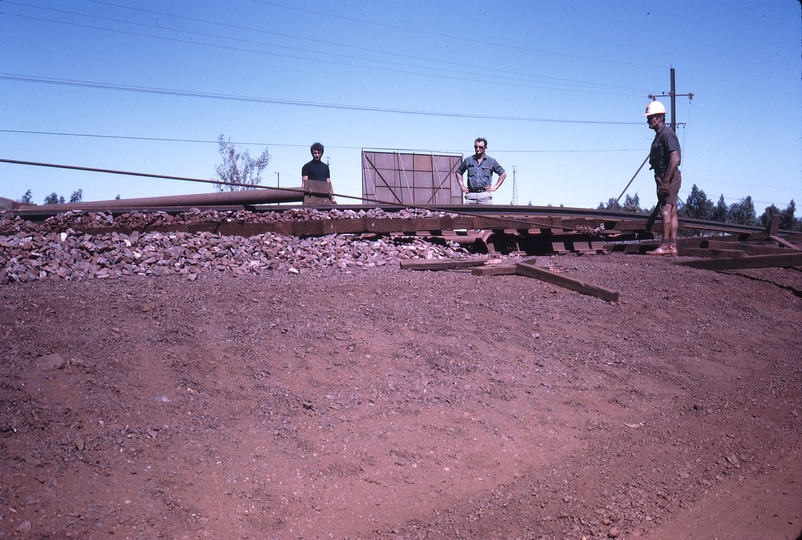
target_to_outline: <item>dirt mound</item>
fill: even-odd
[[[0,286],[0,537],[144,538],[730,538],[796,538],[802,528],[801,405],[802,369],[802,273],[792,268],[715,273],[678,266],[665,259],[616,254],[538,258],[538,264],[620,293],[621,302],[609,303],[520,276],[475,277],[469,271],[403,272],[394,265],[240,275],[211,269],[190,280],[187,275],[131,275],[112,280],[43,279]]]

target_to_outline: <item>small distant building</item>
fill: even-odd
[[[463,158],[462,155],[362,149],[362,190],[363,204],[439,205],[457,205],[462,204],[463,197],[457,180],[456,173]]]

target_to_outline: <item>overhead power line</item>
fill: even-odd
[[[136,86],[89,81],[31,76],[7,73],[0,73],[0,80],[6,80],[20,82],[46,84],[141,93],[175,96],[283,105],[384,113],[474,119],[574,124],[611,125],[642,125],[639,122],[578,120],[488,115],[484,115],[375,107],[355,105],[298,101],[254,96],[242,96],[238,95]]]
[[[182,20],[194,22],[232,29],[239,31],[243,30],[261,34],[304,41],[329,46],[333,46],[373,53],[383,54],[426,62],[456,66],[456,67],[474,69],[474,64],[435,59],[373,48],[356,46],[343,43],[321,40],[303,36],[273,32],[260,28],[230,24],[146,9],[97,0],[88,0],[92,3]],[[610,90],[620,90],[628,92],[634,92],[639,91],[631,88],[571,79],[521,73],[517,70],[509,70],[501,69],[490,66],[484,66],[482,71],[529,76],[533,79],[523,79],[513,78],[520,80],[532,80],[546,83],[578,85]],[[317,54],[330,54],[325,52],[313,51]],[[218,37],[210,34],[198,34],[207,36]],[[186,31],[178,29],[171,30],[182,32]],[[93,16],[80,14],[75,15],[94,17]],[[465,70],[453,70],[461,73]],[[234,38],[222,37],[225,39],[236,39]],[[129,21],[118,21],[127,23]]]
[[[498,42],[479,40],[461,35],[452,35],[393,25],[327,13],[294,6],[290,6],[263,0],[251,0],[257,3],[292,10],[319,15],[332,18],[376,26],[378,27],[399,30],[437,37],[479,44],[550,55],[602,62],[634,66],[654,68],[664,68],[665,66],[654,65],[614,60],[607,58],[594,57],[537,49]]]
[[[267,189],[298,192],[298,188],[285,188],[264,186],[259,184],[255,185],[189,177],[136,172],[119,170],[60,164],[26,161],[0,158],[0,163],[79,171],[150,178],[223,185],[261,189]],[[383,204],[395,204],[391,201],[382,201],[338,193],[333,193],[337,197],[363,200]],[[754,203],[780,205],[785,203],[752,200]],[[742,201],[743,198],[721,196],[726,200],[733,200]]]
[[[160,36],[126,30],[116,29],[18,14],[4,13],[15,17],[64,25],[187,44],[195,46],[202,46],[297,60],[336,65],[411,75],[420,75],[444,79],[471,82],[482,82],[486,84],[502,84],[508,86],[577,92],[604,95],[638,95],[633,89],[626,92],[598,91],[577,88],[577,85],[589,86],[594,84],[578,81],[560,82],[542,81],[538,84],[526,84],[529,79],[496,75],[492,80],[479,80],[476,76],[466,77],[445,74],[444,72],[464,73],[465,69],[461,70],[422,66],[384,60],[379,60],[281,45],[179,29],[166,29],[170,31],[193,35],[299,51],[315,55],[313,58],[234,46],[203,42],[192,39],[182,39],[174,37]],[[164,30],[162,27],[48,8],[38,8],[45,10],[114,22]],[[382,65],[365,65],[339,61],[321,59],[320,54],[365,62],[377,63]],[[425,72],[385,67],[387,64],[429,71]],[[24,5],[12,2],[3,2],[7,4]],[[508,79],[502,82],[497,79]],[[607,89],[615,88],[608,85]]]
[[[160,142],[194,143],[203,144],[219,144],[218,140],[189,139],[133,136],[94,134],[26,130],[0,129],[0,133],[7,133],[90,138]],[[494,149],[494,153],[599,153],[622,152],[644,152],[643,148],[636,149],[566,149],[536,150]],[[233,144],[258,146],[279,147],[309,148],[307,144],[295,144],[243,141],[232,141]],[[375,148],[375,150],[430,153],[432,149]],[[331,149],[361,149],[365,146],[344,146],[326,145]],[[459,153],[459,150],[441,150],[445,153]]]

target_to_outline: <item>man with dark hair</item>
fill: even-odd
[[[648,254],[658,256],[678,256],[677,239],[678,224],[677,209],[677,203],[678,193],[681,186],[681,175],[678,169],[681,161],[681,151],[677,136],[672,129],[665,125],[665,119],[666,109],[660,101],[651,101],[647,107],[645,114],[649,128],[655,130],[655,137],[651,146],[649,161],[654,172],[657,189],[658,205],[661,205],[662,233],[661,245]]]
[[[328,165],[321,161],[324,151],[324,147],[320,142],[315,142],[310,149],[313,159],[307,163],[302,168],[302,179],[305,183],[308,180],[327,182],[331,190],[330,170]],[[333,195],[330,200],[333,204],[335,201]]]
[[[474,146],[474,155],[465,158],[458,169],[456,174],[460,189],[465,193],[465,204],[492,204],[492,193],[500,187],[507,176],[505,171],[495,159],[485,154],[488,144],[485,138],[476,138]],[[492,176],[495,172],[498,176],[497,184],[493,185]],[[468,172],[467,184],[463,180],[463,173]]]

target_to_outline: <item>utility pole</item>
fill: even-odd
[[[277,178],[277,187],[280,187],[280,173],[278,172],[276,172]]]
[[[512,198],[511,205],[517,205],[518,203],[517,186],[516,174],[517,170],[517,166],[513,164],[513,181]]]
[[[670,90],[669,92],[670,100],[671,118],[670,127],[675,133],[677,124],[676,119],[676,96],[685,96],[692,100],[694,96],[694,93],[678,94],[676,93],[675,78],[675,70],[672,66],[670,69]],[[649,98],[656,100],[658,96],[649,93]],[[666,95],[664,91],[661,95]]]

